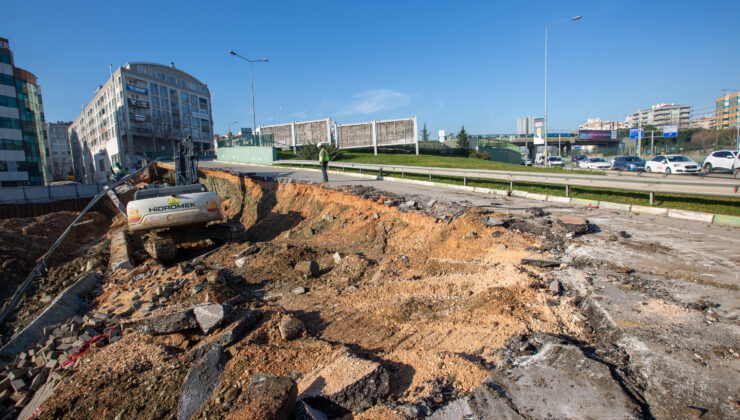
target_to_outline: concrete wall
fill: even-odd
[[[277,159],[276,148],[269,146],[236,146],[234,147],[219,147],[217,151],[217,160],[222,161],[244,163],[250,163],[271,164]]]
[[[508,149],[497,148],[483,147],[479,147],[479,152],[487,152],[490,156],[492,161],[496,161],[501,162],[518,164],[521,163],[521,153]]]

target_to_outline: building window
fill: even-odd
[[[150,83],[150,90],[152,91],[152,95],[157,95],[159,91],[158,85],[154,83]]]
[[[183,103],[187,103],[188,101],[188,94],[185,92],[181,92],[181,99]]]
[[[166,78],[165,74],[160,72],[160,73],[157,74],[158,78],[162,80],[166,80]]]
[[[184,123],[184,125],[189,126],[191,125],[191,120],[190,116],[186,115],[185,115],[183,119]]]
[[[158,97],[152,97],[152,106],[157,107],[157,109],[160,105],[160,102]]]
[[[156,109],[154,110],[153,111],[153,115],[155,120],[160,120],[161,118],[161,114],[160,110]]]
[[[167,79],[169,83],[176,84],[176,78],[173,76],[167,76]]]
[[[183,113],[186,115],[190,114],[190,109],[189,105],[185,104],[183,104]]]
[[[185,88],[187,87],[187,83],[186,81],[181,79],[179,84],[180,84],[181,87]]]
[[[167,99],[161,99],[161,104],[162,108],[168,109],[169,107],[169,103]]]

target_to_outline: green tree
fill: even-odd
[[[430,140],[429,135],[429,133],[427,129],[426,122],[423,127],[422,133],[422,141],[428,141]]]
[[[318,160],[319,152],[317,144],[313,143],[309,143],[301,146],[297,149],[297,155],[298,159],[305,160],[310,160],[314,161]],[[325,144],[325,148],[329,154],[330,161],[338,160],[341,156],[341,151],[334,144],[330,143],[329,144]]]
[[[467,134],[463,125],[460,131],[457,135],[457,149],[459,150],[460,154],[464,156],[468,156],[470,151],[470,144],[469,135]]]

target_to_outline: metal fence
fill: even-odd
[[[94,196],[103,190],[102,184],[71,184],[67,185],[39,186],[8,187],[0,188],[0,204],[46,203],[55,201],[84,198],[89,198]]]
[[[235,137],[217,141],[217,145],[219,148],[224,147],[247,146],[274,146],[274,139],[273,134],[260,134],[247,136]]]

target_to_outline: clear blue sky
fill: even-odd
[[[2,7],[4,16],[0,35],[9,38],[17,65],[36,73],[42,88],[47,121],[72,120],[91,98],[95,87],[108,79],[109,63],[117,67],[129,61],[172,62],[208,85],[212,93],[215,132],[224,133],[230,120],[251,127],[248,64],[226,53],[230,48],[249,58],[269,58],[271,62],[254,65],[257,124],[272,124],[275,109],[278,122],[331,117],[341,123],[416,116],[436,135],[436,130],[457,131],[463,123],[470,132],[514,132],[516,116],[544,114],[544,26],[580,14],[584,19],[551,28],[549,40],[549,109],[551,130],[575,128],[589,117],[623,120],[626,114],[662,101],[694,105],[697,115],[709,112],[722,88],[740,89],[740,2],[735,0],[713,1],[478,1],[434,2],[426,1],[323,2],[165,1],[90,2],[78,1],[9,2]]]

